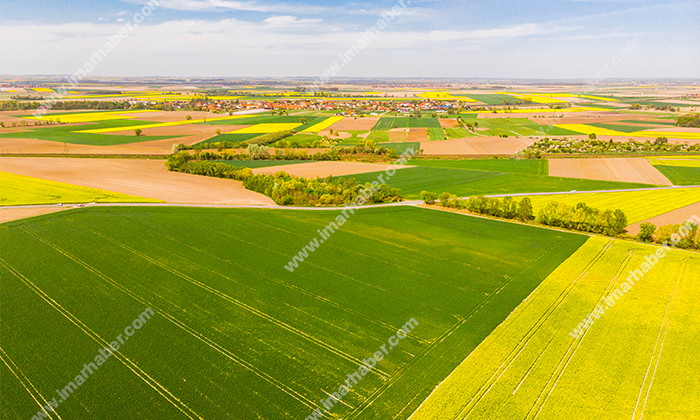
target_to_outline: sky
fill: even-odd
[[[159,5],[145,6],[150,0],[0,0],[0,75],[46,75],[73,74],[111,39],[120,41],[90,70],[90,76],[262,77],[317,77],[338,64],[337,77],[431,77],[544,79],[700,78],[700,0],[544,0],[540,1],[500,0],[377,0],[373,1],[273,0],[152,0]],[[345,53],[354,46],[353,55]]]

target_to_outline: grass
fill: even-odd
[[[84,187],[66,183],[52,181],[4,172],[0,172],[0,205],[5,206],[34,205],[66,203],[67,204],[96,202],[101,203],[127,203],[150,202],[163,202],[159,200],[134,196],[92,188]]]
[[[513,96],[502,94],[468,94],[467,96],[470,98],[488,105],[502,105],[504,100],[507,100],[510,104],[514,104],[523,101]]]
[[[654,167],[670,180],[674,185],[683,186],[700,185],[700,166],[692,167],[694,166],[684,166],[654,165]]]
[[[438,119],[434,118],[406,117],[381,117],[374,126],[372,130],[388,130],[394,128],[417,128],[424,127],[429,128],[431,127],[436,128],[440,128],[440,124]]]
[[[185,407],[193,418],[229,418],[232,412],[241,418],[298,419],[307,417],[327,390],[335,389],[409,319],[414,318],[419,326],[377,365],[389,377],[367,374],[331,413],[346,419],[406,419],[426,396],[547,276],[585,242],[585,236],[416,208],[362,209],[292,274],[282,266],[339,212],[248,209],[160,208],[89,208],[1,225],[0,266],[2,296],[13,296],[2,304],[3,359],[11,360],[38,392],[50,398],[80,371],[104,344],[93,341],[82,329],[89,328],[92,336],[111,341],[148,306],[157,314],[118,351],[134,365],[112,358],[60,407],[62,418],[109,419],[117,401],[129,401],[129,410],[149,419],[183,418],[177,407]],[[3,410],[28,419],[39,410],[12,374],[3,379]],[[167,399],[151,387],[153,382],[173,396]],[[134,366],[149,376],[136,376]],[[79,320],[77,327],[66,316]]]
[[[476,170],[538,175],[548,175],[548,162],[546,159],[536,160],[495,159],[467,159],[459,160],[455,159],[433,160],[415,159],[410,162],[410,165],[429,167]]]
[[[473,132],[465,128],[444,128],[444,130],[447,135],[447,137],[452,138],[459,138],[474,137],[478,135]]]
[[[543,196],[535,196],[531,197],[535,214],[552,200],[572,206],[580,202],[584,202],[589,206],[601,209],[620,209],[624,211],[630,224],[636,223],[668,212],[700,201],[700,188],[684,188],[679,189],[668,189],[644,191],[614,192],[579,194],[562,194]]]
[[[552,136],[565,135],[571,135],[578,134],[572,131],[552,126],[538,124],[526,118],[509,118],[490,118],[478,119],[479,128],[487,128],[487,130],[479,131],[479,134],[490,136],[499,136],[503,135],[514,136],[541,136],[548,135]]]
[[[371,131],[369,135],[364,139],[369,140],[373,140],[376,144],[383,143],[388,143],[389,141],[388,131],[380,130],[376,130],[378,131]]]
[[[0,138],[26,138],[75,144],[79,144],[99,146],[117,145],[155,140],[177,138],[182,136],[149,136],[145,135],[137,136],[135,134],[127,135],[119,135],[96,133],[79,133],[78,130],[91,129],[129,127],[141,126],[154,123],[144,121],[128,120],[119,120],[100,121],[94,124],[77,126],[73,125],[61,125],[43,126],[31,129],[25,132],[6,133],[0,132]]]
[[[591,123],[587,125],[606,129],[613,130],[625,133],[632,133],[644,130],[650,127],[642,126],[620,125],[615,124],[597,123]]]
[[[700,271],[700,256],[673,249],[624,296],[594,322],[583,337],[575,340],[568,334],[600,303],[601,299],[627,279],[629,270],[639,268],[647,256],[657,251],[658,247],[591,237],[588,242],[551,274],[524,303],[479,346],[422,405],[413,415],[412,420],[442,419],[531,418],[536,412],[541,419],[599,418],[614,419],[642,418],[696,418],[700,410],[697,376],[689,372],[700,371],[700,361],[691,355],[700,344],[700,332],[696,318],[700,287],[693,276]]]
[[[431,127],[426,130],[428,130],[428,134],[429,140],[433,141],[436,140],[446,140],[445,132],[443,131],[442,127]]]
[[[377,145],[386,148],[395,150],[399,154],[403,154],[406,150],[411,149],[417,152],[420,148],[420,142],[402,142],[398,143],[381,143]]]
[[[399,170],[387,183],[391,186],[401,189],[405,197],[413,199],[420,199],[420,192],[424,190],[438,193],[447,192],[461,196],[527,193],[532,192],[568,192],[574,190],[580,191],[641,188],[654,186],[642,184],[554,177],[538,175],[518,174],[512,174],[501,172],[432,167],[418,167]],[[376,180],[380,172],[353,175],[358,181],[365,182]],[[408,165],[413,165],[413,161],[409,161]]]

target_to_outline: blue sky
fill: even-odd
[[[262,0],[157,0],[163,2],[125,37],[90,74],[97,76],[195,76],[240,77],[318,76],[339,59],[338,55],[357,43],[366,28],[376,25],[382,14],[397,6],[402,10],[337,75],[345,77],[473,77],[496,78],[579,78],[680,77],[700,77],[700,1],[616,0],[501,1],[405,0],[405,9],[396,1],[355,1],[287,0],[283,2]],[[28,0],[20,2],[0,0],[0,74],[73,74],[91,55],[138,14],[149,0]]]

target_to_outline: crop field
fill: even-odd
[[[675,185],[685,186],[694,185],[700,185],[700,157],[689,156],[681,158],[648,158],[654,167],[667,177]]]
[[[333,116],[335,117],[330,117],[323,121],[305,129],[303,132],[307,132],[316,133],[323,130],[328,128],[337,123],[341,121],[345,117],[339,116]]]
[[[567,101],[555,98],[550,96],[527,93],[520,94],[516,93],[499,93],[501,94],[514,97],[523,101],[535,103],[540,104],[559,104],[566,103]]]
[[[123,119],[127,119],[131,118],[129,114],[147,112],[152,112],[154,111],[142,110],[140,111],[119,111],[97,112],[82,112],[53,114],[47,114],[40,118],[35,116],[23,117],[24,119],[33,120],[46,120],[64,123],[75,123],[88,122],[103,121]]]
[[[474,137],[478,135],[473,132],[465,128],[448,127],[443,129],[448,138],[457,138]]]
[[[429,127],[431,128],[427,128],[428,132],[429,139],[432,140],[444,140],[446,139],[445,132],[444,132],[442,127]]]
[[[225,134],[249,134],[254,133],[259,134],[274,133],[276,132],[292,130],[296,128],[302,124],[300,123],[262,123],[227,133]]]
[[[70,203],[88,203],[92,202],[103,203],[160,202],[162,201],[108,191],[41,179],[4,172],[0,172],[0,205],[7,206]]]
[[[122,131],[127,129],[144,128],[151,123],[146,121],[124,120],[118,119],[116,120],[100,121],[90,125],[80,126],[66,126],[62,125],[44,126],[32,128],[25,132],[4,133],[0,131],[0,138],[33,139],[78,144],[99,146],[116,145],[164,139],[177,138],[180,136],[150,136],[146,135],[136,136],[135,134],[129,135],[114,135],[97,133],[75,132],[84,127],[92,127],[90,131],[104,129],[108,131]]]
[[[538,160],[492,159],[445,159],[437,160],[415,159],[410,161],[410,165],[429,167],[491,171],[511,173],[516,173],[538,175],[548,175],[548,161],[543,159]]]
[[[672,250],[627,290],[624,286],[631,271],[638,269],[659,247],[593,237],[548,277],[534,293],[469,356],[412,416],[411,420],[504,419],[594,419],[698,419],[700,411],[700,380],[692,372],[700,372],[700,360],[693,355],[700,344],[700,328],[697,322],[700,285],[696,280],[700,267],[699,254]],[[620,288],[627,292],[580,336],[574,338],[568,334],[613,291]]]
[[[423,127],[428,128],[432,127],[436,128],[440,128],[440,124],[438,119],[434,118],[404,117],[383,117],[374,125],[373,130],[388,130],[394,128],[419,128]]]
[[[405,168],[395,174],[388,183],[392,187],[400,188],[405,197],[413,199],[420,199],[420,192],[424,190],[438,193],[447,192],[461,196],[507,194],[538,192],[568,192],[573,190],[584,191],[612,189],[623,189],[653,187],[644,184],[564,178],[547,176],[464,169],[429,167]],[[361,183],[374,181],[380,173],[367,173],[354,176]],[[412,160],[408,164],[413,165]]]
[[[613,192],[574,194],[560,194],[531,197],[535,214],[542,208],[553,201],[573,206],[581,202],[585,202],[588,206],[603,209],[620,209],[624,211],[630,224],[636,223],[700,201],[700,188],[683,188],[671,189],[666,188],[657,190],[639,191]]]
[[[514,103],[520,100],[514,96],[499,94],[471,94],[471,93],[467,95],[470,98],[488,105],[501,105],[505,99],[506,100],[511,103]]]
[[[246,115],[237,115],[235,116],[231,116],[216,118],[184,120],[180,121],[166,122],[152,123],[144,125],[140,124],[132,126],[120,127],[117,130],[112,127],[83,130],[75,130],[80,133],[109,133],[134,129],[139,128],[143,129],[148,128],[154,128],[178,126],[192,124],[207,123],[214,123],[219,124],[224,121],[229,122],[233,120],[239,124],[249,124],[249,118],[254,118]]]
[[[409,149],[416,151],[420,149],[421,145],[419,142],[404,142],[400,143],[379,143],[378,145],[386,148],[395,150],[399,154],[403,153]]]
[[[604,128],[591,124],[558,124],[553,126],[555,127],[576,132],[582,134],[595,134],[598,136],[611,136],[644,137],[662,137],[682,139],[700,139],[700,133],[696,132],[685,132],[665,131],[653,130],[628,132]]]
[[[553,136],[558,135],[571,135],[577,133],[567,130],[563,130],[554,126],[540,125],[526,118],[482,118],[476,120],[480,129],[486,128],[486,130],[477,133],[489,136],[499,136],[503,135],[514,136],[530,136],[534,135],[539,136],[549,135]]]
[[[40,407],[33,400],[50,400],[110,341],[148,307],[156,313],[128,342],[56,410],[60,418],[123,419],[123,409],[151,419],[222,419],[234,414],[239,418],[300,419],[305,417],[401,327],[413,318],[419,324],[331,410],[331,416],[348,419],[406,419],[430,393],[509,313],[586,240],[584,236],[416,208],[364,209],[356,215],[292,274],[282,267],[338,212],[248,209],[144,208],[88,208],[1,225],[1,293],[8,297],[0,308],[2,336],[2,399],[4,415],[30,419]]]

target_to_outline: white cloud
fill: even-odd
[[[329,9],[323,7],[303,5],[295,5],[283,3],[269,4],[264,4],[254,0],[246,1],[224,0],[164,0],[158,7],[177,10],[203,12],[242,11],[247,11],[277,13],[293,12],[298,13],[321,13]],[[141,4],[146,4],[151,0],[122,0],[130,3]]]
[[[273,16],[262,21],[269,27],[283,28],[302,27],[307,28],[310,26],[318,24],[323,21],[320,19],[299,19],[293,16]]]

